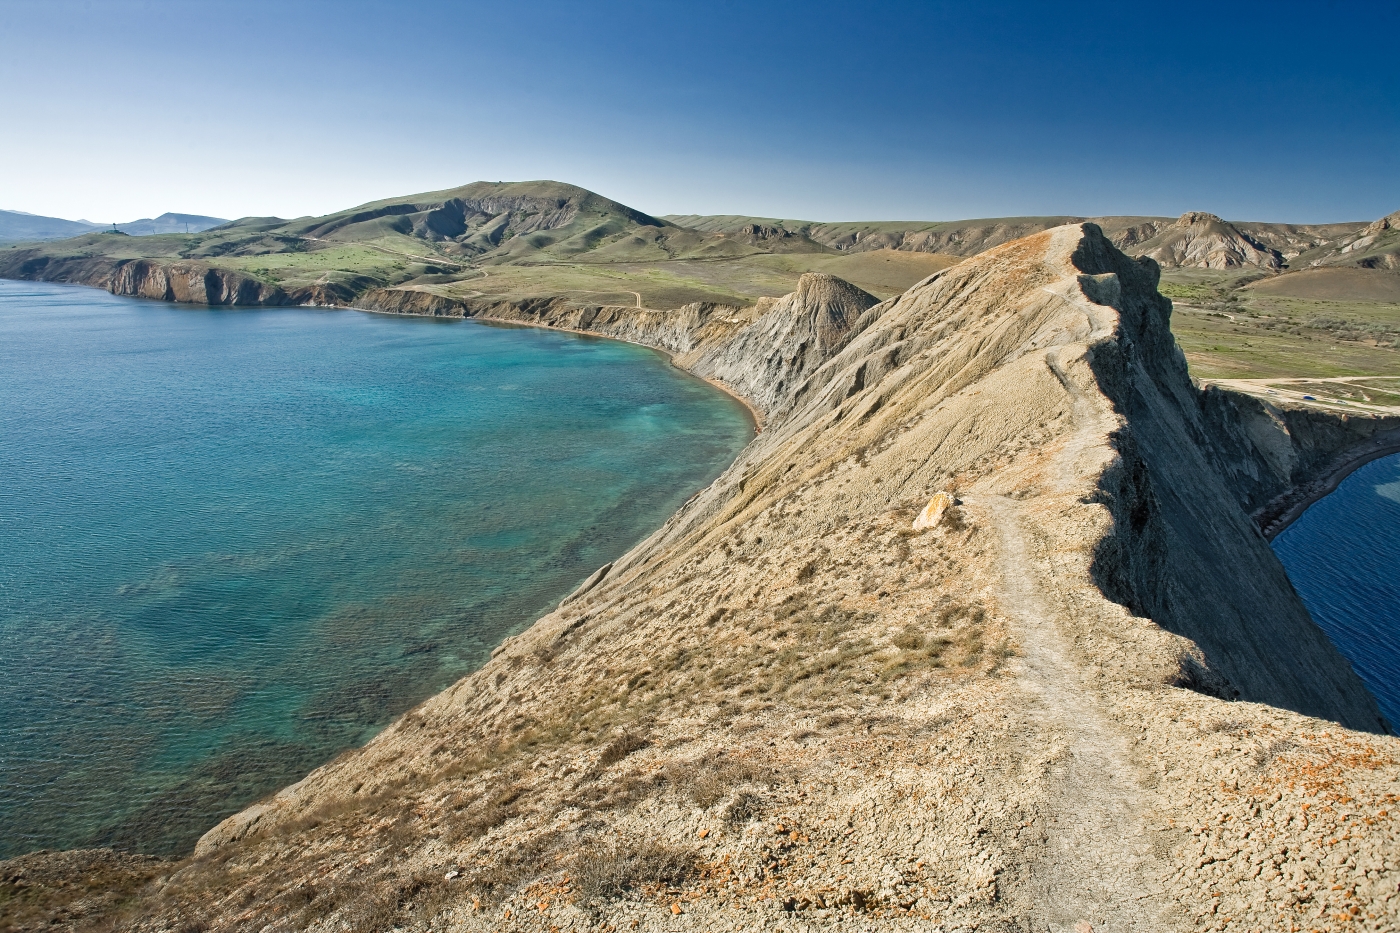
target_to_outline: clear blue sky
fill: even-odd
[[[1027,214],[1166,214],[1201,208],[1237,219],[1307,222],[1370,219],[1400,208],[1400,2],[1097,4],[845,3],[264,2],[205,0],[0,0],[0,86],[6,90],[0,149],[0,207],[104,222],[173,211],[226,215],[323,213],[370,199],[485,180],[552,178],[580,184],[652,213],[740,213],[816,219],[940,219]]]

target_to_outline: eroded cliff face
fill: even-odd
[[[784,408],[799,386],[823,363],[834,356],[860,328],[863,312],[877,304],[877,299],[842,279],[819,273],[801,275],[796,292],[779,299],[762,299],[748,309],[710,303],[692,303],[670,311],[618,306],[583,306],[561,299],[491,301],[449,298],[422,291],[384,289],[371,291],[356,302],[356,307],[383,312],[458,317],[550,327],[600,335],[653,347],[672,354],[677,364],[705,378],[724,384],[769,416]]]
[[[876,298],[841,279],[817,273],[803,274],[794,293],[778,300],[761,300],[753,310],[754,322],[721,343],[712,341],[702,350],[678,361],[701,375],[723,381],[773,415],[782,410],[798,388],[825,362],[836,355],[860,331],[864,312],[878,303]]]
[[[936,275],[895,299],[874,305],[842,283],[812,278],[794,295],[746,312],[701,305],[670,313],[528,302],[494,307],[489,316],[622,337],[670,350],[678,361],[736,385],[765,373],[769,424],[729,470],[645,541],[496,653],[483,669],[412,711],[372,741],[210,831],[192,858],[132,902],[129,929],[326,930],[788,929],[850,923],[861,929],[1201,930],[1394,929],[1400,876],[1400,741],[1385,736],[1373,700],[1308,618],[1245,509],[1262,491],[1241,479],[1272,442],[1223,438],[1222,418],[1191,384],[1168,329],[1170,304],[1156,292],[1156,264],[1125,258],[1091,225],[1070,225],[1012,242]],[[379,310],[486,314],[486,310],[420,293],[378,296]],[[940,490],[956,497],[936,527],[915,531],[914,518]]]
[[[1164,266],[1224,269],[1251,267],[1268,272],[1280,271],[1284,263],[1282,254],[1243,232],[1239,228],[1215,215],[1202,212],[1186,212],[1173,224],[1151,238],[1136,245],[1134,251],[1155,259]]]
[[[0,271],[0,276],[28,280],[72,283],[102,288],[114,294],[158,300],[215,305],[280,305],[316,302],[317,294],[289,295],[280,288],[240,273],[195,262],[163,262],[141,259],[118,261],[79,258],[56,260],[41,256],[29,256],[23,251],[11,251]]]
[[[853,922],[862,929],[1003,928],[1126,930],[1386,928],[1395,919],[1397,740],[1379,736],[1375,703],[1312,625],[1239,501],[1247,485],[1218,470],[1217,418],[1190,382],[1168,330],[1170,304],[1156,293],[1156,265],[1128,260],[1090,225],[1062,227],[1002,246],[876,306],[840,283],[812,278],[795,295],[747,313],[699,305],[668,315],[636,309],[511,305],[492,314],[639,340],[734,384],[765,373],[769,426],[726,473],[648,539],[524,633],[507,641],[482,670],[421,705],[368,744],[209,832],[193,859],[143,895],[127,920],[133,929],[170,929],[190,921],[215,929],[755,929]],[[913,517],[943,489],[958,500],[934,528],[914,531]],[[430,297],[403,296],[400,311],[469,313]]]
[[[1351,416],[1283,402],[1274,402],[1208,385],[1199,397],[1203,425],[1202,442],[1211,455],[1213,465],[1264,536],[1271,539],[1315,499],[1331,491],[1353,469],[1381,456],[1400,452],[1400,418],[1380,416]]]

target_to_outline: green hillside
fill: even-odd
[[[0,246],[0,276],[75,282],[107,287],[135,261],[191,281],[214,275],[216,284],[214,300],[347,306],[375,289],[400,289],[480,302],[546,300],[670,309],[698,300],[741,306],[792,291],[803,272],[824,272],[845,279],[882,298],[900,293],[929,274],[1005,242],[1069,222],[1092,219],[1127,253],[1153,255],[1163,266],[1163,291],[1175,300],[1174,329],[1194,372],[1201,377],[1389,375],[1400,371],[1400,214],[1366,224],[1297,225],[1233,222],[1196,211],[1179,217],[1014,217],[957,221],[819,222],[747,216],[650,215],[577,186],[550,181],[489,182],[377,201],[319,217],[248,217],[196,233],[162,233],[139,237],[98,231],[64,240]],[[125,293],[171,298],[172,293],[128,289]]]
[[[243,274],[283,291],[290,302],[347,303],[367,289],[393,287],[425,289],[448,297],[565,298],[588,304],[638,304],[665,308],[697,300],[746,304],[761,296],[786,294],[804,271],[827,271],[881,295],[896,294],[950,261],[930,256],[854,257],[803,236],[776,237],[692,230],[649,215],[576,186],[549,181],[513,183],[479,182],[457,188],[377,201],[323,216],[299,218],[249,217],[195,234],[161,234],[136,238],[97,232],[54,243],[20,245],[0,250],[0,273],[22,277],[47,277],[39,267],[57,270],[142,259],[168,263],[196,263]]]

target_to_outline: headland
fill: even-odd
[[[482,669],[409,713],[366,745],[209,831],[190,860],[163,867],[132,865],[126,924],[147,931],[193,921],[211,929],[769,929],[851,922],[863,929],[982,928],[1145,930],[1385,928],[1394,921],[1400,749],[1366,690],[1301,605],[1251,514],[1364,434],[1363,417],[1330,419],[1193,383],[1172,332],[1157,261],[1124,256],[1096,225],[1076,221],[997,244],[884,300],[829,275],[808,272],[789,295],[747,308],[696,301],[670,312],[542,299],[453,298],[417,288],[366,292],[355,301],[385,312],[474,315],[593,333],[664,348],[687,370],[727,383],[765,412],[766,427],[723,475],[646,540],[522,634],[506,641]],[[930,529],[913,523],[938,492],[953,502]]]

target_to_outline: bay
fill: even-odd
[[[1315,503],[1274,539],[1273,547],[1309,612],[1366,684],[1393,728],[1400,728],[1400,454],[1367,463],[1342,481],[1336,490]]]
[[[165,855],[182,854],[214,823],[372,735],[404,710],[479,666],[503,638],[529,624],[598,566],[619,556],[723,470],[752,435],[752,422],[740,403],[670,365],[662,354],[627,344],[543,330],[310,309],[222,309],[152,303],[77,287],[0,281],[0,858],[35,849],[101,845]]]

